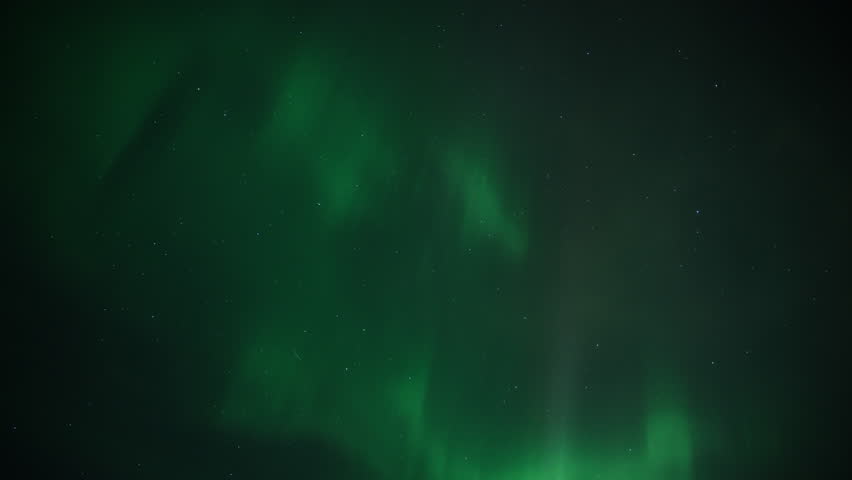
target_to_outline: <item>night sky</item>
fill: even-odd
[[[229,8],[175,1],[165,5],[36,6],[5,10],[4,215],[3,441],[12,478],[101,479],[663,480],[808,478],[838,468],[848,447],[849,244],[849,85],[839,9],[593,2],[436,3],[414,4],[243,2]]]

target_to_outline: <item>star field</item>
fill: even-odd
[[[520,480],[620,480],[805,478],[841,464],[839,434],[849,417],[834,410],[845,402],[845,338],[837,325],[849,316],[847,97],[832,12],[721,6],[580,5],[437,3],[422,5],[248,4],[226,8],[205,5],[65,7],[49,13],[33,8],[11,11],[6,157],[8,289],[4,358],[9,374],[2,426],[16,478]]]

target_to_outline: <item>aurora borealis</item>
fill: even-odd
[[[835,465],[835,433],[847,416],[829,414],[844,398],[843,336],[833,332],[848,313],[848,168],[841,139],[847,122],[830,51],[813,48],[834,42],[826,12],[609,4],[551,7],[533,2],[369,6],[248,2],[240,6],[66,7],[49,15],[34,8],[12,14],[6,45],[14,45],[6,168],[11,290],[4,353],[11,387],[3,428],[20,478],[496,480],[632,480],[800,478]]]

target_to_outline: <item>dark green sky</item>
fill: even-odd
[[[6,193],[9,312],[4,361],[10,380],[2,428],[21,478],[517,480],[636,480],[774,478],[832,468],[844,415],[832,411],[845,400],[845,338],[839,325],[849,316],[848,94],[834,11],[738,6],[541,5],[534,3],[367,6],[251,4],[238,7],[116,7],[10,10],[7,19]]]

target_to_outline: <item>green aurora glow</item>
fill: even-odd
[[[71,463],[105,478],[324,478],[419,480],[643,480],[737,478],[735,472],[764,472],[792,451],[783,439],[807,423],[790,413],[805,405],[805,392],[785,386],[785,374],[762,370],[783,355],[792,337],[748,320],[764,315],[793,319],[799,289],[813,279],[780,280],[774,276],[795,257],[783,218],[771,217],[762,225],[744,223],[763,200],[749,200],[738,182],[712,173],[745,158],[770,158],[773,153],[746,130],[734,138],[738,115],[714,96],[713,78],[641,34],[633,44],[607,43],[576,18],[562,44],[535,40],[530,16],[517,12],[435,7],[424,11],[387,8],[378,18],[337,9],[194,10],[167,13],[108,11],[109,23],[83,12],[31,47],[40,59],[30,98],[20,103],[37,130],[56,133],[50,141],[29,143],[26,174],[35,247],[50,285],[79,316],[76,328],[84,358],[66,376],[77,380],[60,409],[35,401],[47,413],[38,421],[16,420],[32,443],[74,459]],[[733,67],[727,76],[732,85],[745,74]],[[588,59],[582,39],[600,47]],[[789,254],[765,253],[773,241]],[[547,23],[542,38],[563,30]],[[503,23],[517,42],[499,37]],[[60,435],[52,425],[74,425]],[[731,241],[730,232],[755,240]]]

